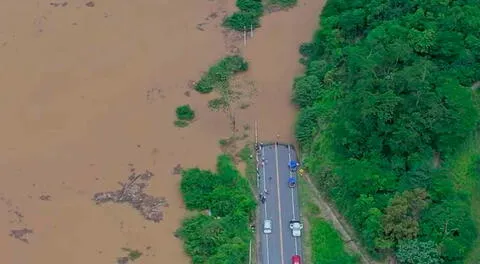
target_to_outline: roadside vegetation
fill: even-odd
[[[343,242],[335,229],[327,222],[321,219],[314,219],[311,224],[311,233],[312,257],[313,263],[318,264],[324,263],[353,264],[358,263],[358,261],[355,257],[350,255],[345,251]]]
[[[252,187],[252,188],[256,188],[257,180],[256,165],[256,161],[254,155],[254,153],[253,144],[246,144],[237,154],[238,157],[244,162],[245,166],[245,175],[249,182]]]
[[[192,121],[195,117],[195,113],[193,109],[187,104],[188,105],[183,105],[176,108],[176,114],[177,120],[173,123],[178,127],[185,127],[189,125],[190,121]]]
[[[247,263],[249,255],[249,244],[251,239],[255,239],[249,225],[253,220],[256,203],[247,180],[241,176],[235,166],[231,157],[227,155],[220,155],[217,160],[217,173],[197,168],[188,169],[182,172],[182,178],[180,187],[184,202],[188,210],[195,211],[194,215],[184,220],[181,226],[175,234],[183,240],[186,253],[191,256],[193,264],[216,264]]]
[[[299,194],[300,207],[305,231],[302,236],[303,246],[303,259],[304,263],[309,263],[318,264],[322,263],[343,264],[348,264],[361,263],[355,254],[354,249],[350,248],[348,249],[344,247],[344,241],[350,239],[345,237],[341,238],[339,232],[335,229],[330,221],[331,217],[326,211],[320,209],[321,205],[311,185],[301,176],[298,179],[297,186]]]
[[[475,134],[479,121],[475,84],[480,80],[480,36],[479,1],[389,1],[361,0],[355,1],[329,0],[321,16],[321,29],[317,30],[312,41],[301,46],[302,62],[306,68],[305,74],[295,79],[292,100],[300,109],[296,126],[296,137],[305,156],[305,165],[316,184],[334,203],[356,230],[367,249],[376,258],[395,257],[399,263],[437,263],[462,263],[472,249],[477,238],[477,229],[471,213],[478,214],[472,205],[478,203],[475,193],[478,179],[479,155],[470,151],[465,145],[475,141]],[[325,241],[313,237],[311,246],[313,250]],[[327,231],[320,223],[317,230]]]

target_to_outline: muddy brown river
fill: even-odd
[[[221,152],[217,140],[231,136],[231,126],[226,113],[209,111],[206,103],[215,95],[201,95],[189,89],[190,80],[198,80],[207,67],[225,55],[228,48],[220,24],[224,14],[233,11],[234,1],[186,0],[182,1],[152,0],[56,1],[32,1],[2,0],[0,4],[0,120],[2,127],[0,142],[0,263],[10,264],[95,263],[114,263],[116,258],[126,255],[122,248],[137,249],[143,253],[138,263],[152,264],[164,260],[174,263],[190,263],[183,252],[182,243],[173,234],[186,213],[178,190],[180,176],[172,172],[175,166],[214,168],[216,156]],[[302,0],[296,8],[267,15],[263,18],[262,26],[244,48],[242,42],[237,43],[250,64],[250,70],[238,78],[239,87],[250,86],[256,91],[248,98],[249,107],[235,110],[237,128],[246,125],[253,127],[254,120],[258,120],[261,139],[268,140],[279,134],[282,141],[291,141],[295,110],[289,103],[293,78],[303,70],[298,63],[298,45],[309,40],[315,28],[323,1]],[[165,198],[169,206],[163,208],[163,220],[158,223],[145,220],[139,212],[127,204],[107,203],[96,205],[92,200],[94,193],[118,190],[132,172],[132,168],[139,172],[149,170],[154,174],[145,190],[149,195]],[[197,118],[187,129],[174,127],[175,107],[187,103],[196,110]],[[17,238],[10,231],[27,230]]]

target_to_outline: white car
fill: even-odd
[[[272,221],[270,220],[265,220],[264,223],[264,232],[265,234],[269,234],[272,233]]]
[[[303,228],[303,224],[296,220],[291,220],[290,223],[290,228],[292,231],[292,235],[295,237],[300,237],[301,235],[301,231]]]

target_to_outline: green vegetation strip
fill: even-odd
[[[472,88],[480,79],[480,44],[479,21],[480,6],[478,1],[406,1],[383,1],[367,0],[359,1],[329,0],[321,16],[321,28],[315,33],[313,41],[302,45],[300,51],[304,57],[301,61],[306,67],[306,73],[295,80],[293,91],[293,101],[300,109],[296,126],[296,137],[306,158],[306,165],[318,187],[329,196],[355,229],[372,255],[381,259],[393,254],[399,263],[463,263],[478,237],[471,206],[475,199],[471,189],[478,182],[478,157],[469,155],[462,160],[463,144],[471,137],[479,123],[476,92]]]
[[[230,157],[226,155],[219,155],[217,162],[217,173],[196,168],[186,170],[182,172],[181,191],[187,209],[200,212],[184,220],[181,227],[177,230],[176,235],[184,241],[184,247],[187,254],[192,257],[192,264],[247,263],[249,256],[249,248],[251,239],[255,239],[248,224],[253,220],[256,203],[247,180],[241,176]],[[203,213],[206,211],[210,212],[210,214]]]
[[[256,188],[257,181],[256,166],[256,162],[254,154],[253,144],[246,144],[239,152],[237,155],[245,164],[246,165],[245,170],[245,175],[248,180],[253,188]]]
[[[298,1],[296,0],[267,0],[268,6],[277,6],[281,8],[288,8],[292,7],[296,5]]]
[[[256,28],[260,27],[260,19],[264,13],[264,6],[261,0],[237,0],[236,5],[239,10],[226,18],[223,24],[226,27],[237,31],[250,30],[251,27]],[[267,8],[278,7],[282,9],[287,8],[293,7],[297,4],[297,0],[267,0],[266,3]]]
[[[311,232],[310,236],[312,240],[312,255],[313,263],[327,263],[350,264],[354,264],[358,263],[357,259],[353,256],[349,255],[344,248],[343,242],[338,234],[334,228],[327,222],[321,219],[316,219],[311,222]]]
[[[211,66],[207,73],[203,75],[199,82],[196,83],[194,87],[195,90],[201,93],[209,93],[216,89],[222,94],[224,93],[228,93],[229,83],[230,78],[236,73],[241,72],[248,70],[248,63],[240,56],[234,55],[236,56],[228,56],[218,61],[215,65]]]

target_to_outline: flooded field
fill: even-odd
[[[214,95],[201,95],[191,90],[189,83],[198,79],[209,66],[226,54],[232,43],[226,39],[220,24],[224,15],[233,10],[234,1],[107,0],[103,1],[21,1],[5,0],[0,3],[0,119],[2,126],[0,141],[0,231],[1,263],[16,264],[45,263],[112,263],[127,253],[122,248],[134,249],[143,253],[140,263],[158,263],[159,259],[167,259],[172,263],[189,263],[189,258],[184,255],[181,242],[173,235],[185,213],[178,189],[179,175],[174,172],[176,166],[214,168],[215,156],[221,152],[217,140],[231,136],[231,126],[225,113],[208,110],[207,103]],[[322,1],[305,0],[292,10],[270,14],[263,18],[262,26],[244,48],[241,40],[238,44],[250,64],[250,70],[238,78],[239,89],[248,86],[255,91],[248,99],[249,108],[235,110],[237,127],[247,124],[253,127],[253,121],[258,119],[261,139],[271,139],[278,133],[282,140],[293,141],[292,130],[295,112],[289,103],[291,86],[294,76],[300,72],[298,44],[309,40],[316,25]],[[158,222],[147,220],[129,204],[107,203],[97,204],[92,199],[95,193],[121,190],[119,182],[127,183],[133,172],[143,173],[147,170],[152,173],[144,192],[161,200],[162,221]],[[188,128],[174,127],[175,107],[188,103],[196,110],[197,118]],[[244,132],[252,137],[252,130]]]

